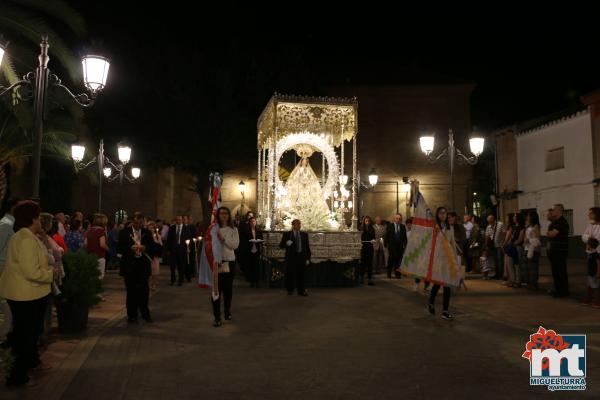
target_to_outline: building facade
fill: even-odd
[[[536,210],[540,216],[543,234],[547,231],[548,222],[545,217],[549,208],[558,203],[563,204],[565,208],[565,216],[569,222],[571,231],[572,253],[581,256],[583,247],[578,239],[588,224],[588,209],[598,204],[597,189],[598,185],[595,175],[595,164],[599,154],[594,149],[594,134],[590,109],[581,107],[581,110],[568,112],[512,126],[496,133],[498,184],[498,198],[500,202],[501,218],[506,219],[506,214],[520,210]]]
[[[425,133],[436,133],[435,153],[440,151],[448,145],[448,130],[453,129],[457,146],[465,152],[469,151],[468,139],[471,133],[470,110],[470,98],[474,85],[462,84],[379,86],[349,86],[329,88],[327,95],[358,98],[358,167],[363,183],[368,183],[368,173],[373,167],[379,175],[379,183],[373,188],[363,186],[359,194],[360,215],[378,216],[388,220],[396,211],[408,215],[408,190],[407,179],[419,179],[423,194],[431,207],[443,206],[450,207],[451,189],[448,161],[442,160],[432,166],[420,149],[419,138]],[[461,214],[472,205],[472,166],[458,164],[455,168],[455,184],[454,195],[456,211]],[[346,165],[351,165],[351,151],[346,151]]]

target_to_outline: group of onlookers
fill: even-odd
[[[6,211],[0,222],[0,311],[1,315],[0,336],[1,345],[11,349],[14,361],[6,381],[9,386],[20,386],[28,383],[30,372],[50,368],[40,360],[39,348],[43,347],[52,324],[52,308],[55,296],[60,294],[60,286],[65,276],[62,260],[64,255],[69,252],[85,251],[97,257],[99,279],[103,281],[107,267],[119,267],[120,273],[124,278],[127,291],[127,301],[128,321],[135,322],[139,313],[146,322],[152,322],[148,307],[149,290],[157,290],[157,277],[163,257],[173,253],[164,251],[163,244],[169,237],[170,227],[161,221],[147,221],[142,214],[136,213],[132,219],[118,224],[109,223],[106,214],[96,214],[86,219],[81,212],[75,212],[70,216],[60,213],[53,215],[42,211],[38,202],[10,199],[4,202]],[[191,218],[186,217],[187,224],[182,237],[176,237],[177,242],[195,239],[198,244],[199,227],[191,225]],[[180,274],[180,278],[186,273],[189,282],[195,271],[192,265]],[[177,234],[177,218],[171,229]]]
[[[521,211],[508,214],[505,222],[498,221],[494,213],[489,213],[485,221],[474,215],[464,215],[461,224],[456,213],[438,210],[445,213],[439,224],[442,232],[447,227],[451,228],[453,241],[456,245],[457,254],[467,273],[472,274],[481,274],[483,279],[504,280],[507,287],[516,288],[526,287],[532,290],[538,290],[540,255],[542,251],[542,234],[546,237],[545,244],[546,252],[551,268],[553,284],[547,293],[555,297],[569,297],[569,288],[567,267],[569,224],[564,215],[564,205],[556,204],[546,212],[545,217],[548,223],[546,231],[542,233],[539,214],[535,210]],[[359,281],[363,282],[366,273],[369,285],[373,285],[372,275],[386,267],[388,278],[392,278],[392,272],[396,271],[396,278],[400,277],[396,269],[400,264],[407,241],[411,234],[412,218],[406,219],[406,225],[402,224],[402,215],[396,214],[391,223],[383,224],[381,217],[376,217],[374,222],[367,216],[363,218],[361,229],[362,248]],[[588,289],[583,304],[600,308],[600,223],[600,207],[594,207],[589,210],[590,224],[582,235],[582,239],[586,247],[588,268]],[[422,279],[415,279],[415,290],[417,290]],[[429,290],[429,283],[425,282],[425,290]]]

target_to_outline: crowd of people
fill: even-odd
[[[0,222],[0,338],[2,348],[10,348],[14,361],[6,381],[7,386],[20,386],[29,383],[29,373],[50,368],[40,360],[39,349],[44,347],[53,321],[53,301],[65,276],[62,260],[65,253],[83,251],[96,256],[99,280],[104,280],[107,269],[117,269],[125,281],[127,321],[134,324],[140,317],[148,323],[153,322],[149,307],[149,293],[159,289],[160,264],[170,265],[170,284],[180,286],[195,281],[203,231],[200,223],[194,224],[191,215],[178,215],[169,222],[162,220],[148,220],[139,212],[126,221],[112,222],[103,214],[94,214],[85,219],[83,212],[49,214],[43,211],[36,201],[10,199],[4,202],[6,211]],[[231,217],[230,211],[224,207],[219,210],[219,240],[223,240],[224,262],[219,268],[219,286],[224,302],[225,320],[231,320],[231,306],[234,272],[238,264],[252,288],[259,285],[258,267],[261,248],[262,234],[252,213],[248,213],[243,223]],[[216,327],[220,325],[220,299],[212,299]],[[99,301],[106,301],[105,297],[100,295]]]
[[[6,212],[0,223],[0,310],[4,316],[0,337],[7,337],[2,345],[11,349],[15,361],[5,382],[9,385],[27,385],[30,371],[49,368],[41,361],[38,349],[43,344],[52,325],[52,301],[65,276],[62,260],[65,253],[85,251],[96,256],[100,280],[104,279],[107,268],[118,268],[127,292],[126,303],[128,323],[136,323],[139,316],[148,323],[153,322],[149,307],[149,292],[158,290],[158,277],[162,263],[170,266],[170,285],[179,287],[192,282],[198,272],[201,243],[203,230],[189,215],[177,215],[170,223],[162,220],[148,221],[142,213],[135,213],[131,219],[119,223],[109,222],[105,214],[95,214],[86,219],[80,211],[68,216],[63,213],[53,215],[43,212],[37,202],[11,200],[6,201]],[[491,212],[483,222],[478,216],[464,215],[462,223],[457,214],[440,207],[436,210],[434,228],[454,246],[467,274],[481,274],[483,279],[504,280],[507,287],[538,290],[539,266],[542,243],[542,231],[537,211],[510,213],[505,222],[498,221]],[[225,321],[232,320],[233,283],[237,266],[241,269],[250,287],[259,287],[259,266],[263,237],[253,213],[249,212],[241,222],[224,206],[217,211],[217,238],[221,243],[221,262],[218,268],[218,287],[210,294],[215,327],[221,326],[221,298],[223,303]],[[386,272],[388,279],[402,278],[399,268],[412,231],[412,218],[403,221],[402,214],[395,214],[389,223],[384,223],[381,217],[364,217],[360,226],[362,246],[357,281],[374,286],[373,275]],[[548,293],[556,297],[569,296],[567,265],[569,225],[563,214],[564,207],[557,203],[545,216],[549,223],[545,233],[548,259],[551,265],[553,284]],[[309,296],[305,286],[305,269],[311,262],[309,237],[301,228],[301,220],[293,220],[291,231],[283,234],[280,245],[285,251],[285,286],[289,295]],[[600,207],[589,209],[590,224],[582,235],[588,255],[588,290],[582,304],[600,308]],[[422,281],[429,294],[428,311],[435,315],[435,300],[439,290],[443,289],[442,318],[452,319],[449,309],[451,294],[450,287],[429,283],[417,277],[413,290],[418,291]]]
[[[569,297],[569,288],[567,267],[569,224],[564,215],[564,205],[556,204],[545,213],[548,224],[546,231],[542,232],[539,214],[533,210],[522,212],[509,213],[505,222],[498,221],[494,213],[489,213],[484,220],[475,215],[464,214],[462,224],[457,214],[441,207],[436,210],[435,229],[446,236],[455,247],[458,256],[467,274],[481,274],[482,279],[503,280],[506,286],[514,289],[525,288],[535,291],[539,290],[539,266],[542,247],[542,235],[546,236],[546,252],[551,268],[553,283],[546,293],[555,297]],[[396,214],[387,225],[378,215],[373,221],[369,216],[363,217],[361,228],[362,249],[359,282],[363,283],[366,273],[369,285],[373,285],[372,275],[386,271],[388,279],[401,278],[399,268],[412,228],[412,219],[408,218],[404,224],[402,214]],[[600,207],[594,207],[589,210],[590,223],[581,237],[587,253],[588,273],[588,290],[582,304],[600,308],[600,256],[598,243],[600,239]],[[439,287],[416,277],[413,290],[418,291],[422,280],[424,285],[423,290],[430,292],[428,310],[435,314],[434,303]],[[448,311],[451,292],[450,287],[444,287],[443,318],[452,319]]]

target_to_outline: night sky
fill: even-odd
[[[198,2],[199,10],[192,10],[187,2],[170,1],[153,8],[147,3],[137,3],[137,7],[125,6],[123,1],[108,0],[101,2],[72,2],[88,21],[89,36],[86,40],[112,59],[108,88],[90,115],[91,131],[99,135],[164,141],[164,150],[183,151],[165,132],[177,131],[184,137],[202,132],[223,133],[241,147],[253,149],[256,119],[272,92],[319,95],[322,87],[332,84],[472,83],[477,85],[472,97],[472,124],[480,131],[487,132],[515,122],[549,114],[578,104],[581,95],[600,87],[600,62],[592,40],[593,26],[582,21],[576,26],[564,24],[570,13],[563,11],[552,18],[537,16],[524,18],[517,13],[495,14],[499,21],[490,20],[490,16],[437,19],[425,14],[394,11],[388,5],[352,7],[335,7],[306,3],[280,3],[276,6],[241,6],[231,1],[210,9]],[[254,153],[241,150],[240,158]],[[202,141],[190,141],[193,146],[202,145]],[[266,13],[275,10],[278,15]]]

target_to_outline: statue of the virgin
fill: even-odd
[[[325,199],[323,189],[316,174],[310,165],[309,159],[314,151],[311,146],[302,145],[295,148],[297,153],[301,158],[299,162],[291,173],[287,181],[284,185],[284,194],[281,199],[281,210],[288,223],[292,220],[297,218],[301,220],[303,228],[310,230],[331,230],[334,226],[329,208]]]

